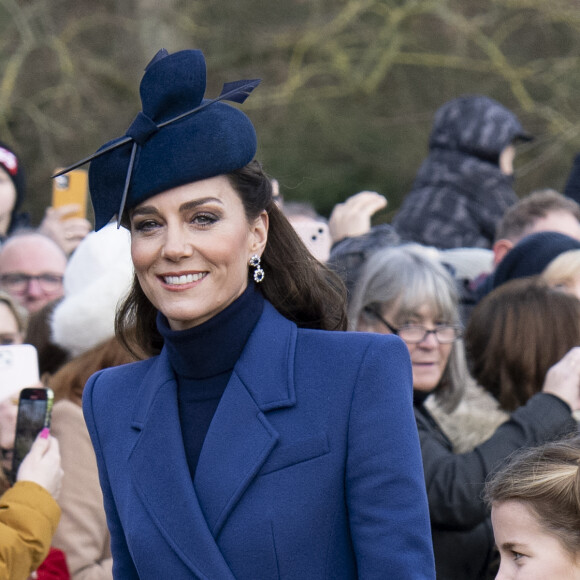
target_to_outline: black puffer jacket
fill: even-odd
[[[558,438],[575,430],[577,426],[567,405],[555,396],[539,393],[530,399],[526,405],[516,410],[508,421],[499,426],[492,437],[468,453],[458,454],[453,453],[452,444],[421,402],[415,403],[415,414],[420,440],[429,506],[437,575],[437,580],[481,580],[489,577],[493,555],[494,538],[488,510],[481,498],[486,478],[503,460],[520,447],[533,446]]]
[[[496,224],[507,208],[516,202],[518,198],[512,188],[512,177],[502,174],[498,164],[501,151],[516,140],[529,140],[516,116],[496,101],[484,96],[464,96],[444,104],[436,113],[429,143],[430,153],[420,168],[411,191],[405,198],[392,223],[402,239],[440,248],[469,247],[492,247]]]

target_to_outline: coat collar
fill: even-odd
[[[234,369],[234,374],[238,376],[260,409],[266,411],[294,405],[296,401],[294,379],[294,361],[297,331],[296,325],[280,315],[269,302],[265,302],[264,311],[241,356]]]
[[[265,302],[263,312],[245,347],[232,373],[240,379],[260,409],[265,411],[295,405],[294,366],[293,367],[297,330],[296,325],[279,314],[269,302]],[[175,383],[175,377],[168,360],[167,354],[164,349],[159,356],[155,359],[142,384],[132,418],[132,426],[140,430],[146,422],[155,398],[167,383]]]
[[[270,304],[266,302],[262,315],[250,337],[234,370],[207,433],[197,467],[194,487],[191,481],[183,446],[177,404],[177,385],[166,354],[162,353],[153,363],[142,384],[133,415],[132,427],[141,432],[129,460],[129,466],[134,483],[148,512],[167,540],[190,568],[201,577],[233,578],[215,541],[228,517],[276,445],[279,437],[265,413],[272,410],[295,405],[294,362],[297,330],[295,325],[282,317]],[[188,559],[193,541],[201,548],[195,552],[195,561]]]

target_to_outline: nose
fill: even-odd
[[[422,348],[427,349],[431,349],[438,348],[439,344],[436,337],[434,332],[428,332],[423,339],[418,345]]]
[[[30,278],[26,291],[26,293],[28,296],[36,298],[43,297],[45,293],[40,284],[39,280],[35,278]]]
[[[189,256],[193,253],[193,249],[187,234],[183,229],[177,226],[172,227],[168,225],[166,232],[165,238],[162,249],[162,257],[174,262]]]

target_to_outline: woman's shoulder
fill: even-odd
[[[325,342],[348,346],[359,346],[365,348],[371,345],[392,345],[399,344],[404,345],[399,337],[392,334],[385,334],[355,331],[339,331],[299,328],[298,333],[299,337],[307,338],[310,340],[315,340],[323,343]]]
[[[104,378],[114,378],[116,379],[123,376],[133,376],[146,373],[156,362],[159,358],[159,356],[154,356],[146,359],[106,368],[97,372],[92,376],[100,375]]]
[[[408,350],[400,338],[394,335],[374,333],[347,331],[328,331],[309,329],[298,329],[297,346],[311,353],[315,356],[325,351],[330,352],[337,356],[345,357],[349,359],[360,359],[361,357],[377,355],[402,356],[408,359]]]
[[[385,348],[406,348],[400,338],[394,335],[348,331],[312,329],[298,326],[278,312],[272,304],[266,301],[262,317],[256,329],[260,339],[267,337],[268,339],[291,336],[296,332],[296,339],[298,343],[313,345],[323,348],[351,351],[357,351],[364,350],[370,347]]]
[[[83,394],[83,400],[88,392],[93,393],[96,389],[99,393],[106,394],[111,388],[117,393],[121,390],[124,392],[129,392],[139,387],[143,379],[155,364],[159,357],[155,356],[148,359],[107,368],[98,371],[90,377],[85,387]]]

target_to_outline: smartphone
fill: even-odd
[[[294,228],[311,253],[321,262],[326,262],[329,256],[332,243],[328,226],[326,222],[310,220],[306,221],[296,221],[290,220]]]
[[[0,402],[17,395],[22,388],[35,386],[40,382],[37,350],[33,345],[27,344],[20,344],[18,345],[0,345]]]
[[[78,212],[72,213],[66,217],[70,218],[77,217],[86,218],[88,193],[88,174],[86,170],[82,169],[75,169],[63,175],[61,175],[53,179],[52,202],[52,207],[57,208],[70,204],[77,204],[80,208]],[[61,169],[57,168],[55,173]]]
[[[12,484],[16,479],[16,475],[22,461],[30,449],[37,436],[43,428],[50,427],[50,420],[54,396],[52,390],[48,388],[25,388],[20,392],[17,417],[12,469],[11,474]]]

